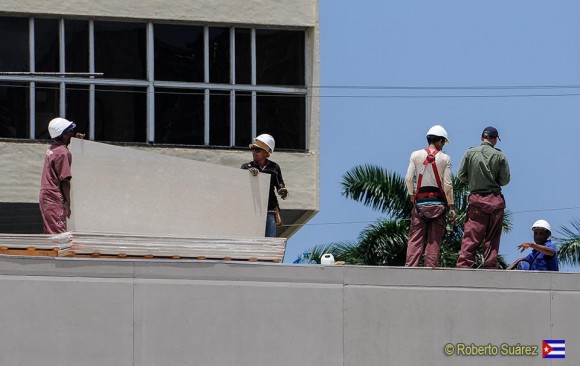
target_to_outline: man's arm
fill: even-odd
[[[545,255],[546,256],[551,257],[555,255],[555,251],[551,248],[547,246],[543,245],[539,245],[534,243],[528,242],[524,242],[517,246],[517,250],[518,249],[522,252],[527,249],[529,248],[534,249],[539,252]]]
[[[413,155],[412,153],[408,167],[407,172],[405,176],[405,181],[408,192],[410,196],[411,202],[415,203],[415,199],[416,193],[414,189],[414,184],[413,180],[415,176],[415,165],[413,161]]]
[[[462,160],[457,174],[457,178],[462,182],[466,184],[468,183],[468,173],[467,169],[468,161],[468,153],[466,152]]]
[[[443,184],[444,193],[446,197],[449,208],[451,215],[449,218],[450,222],[454,223],[456,219],[457,215],[455,210],[453,192],[452,178],[451,169],[451,159],[449,158],[445,165],[443,175],[444,179]]]
[[[509,164],[506,157],[504,156],[501,162],[501,164],[498,179],[498,183],[500,186],[504,186],[508,184],[510,181],[510,173]]]
[[[70,188],[70,180],[65,180],[61,182],[61,190],[63,194],[65,200],[66,210],[66,214],[67,218],[70,218],[71,212]]]

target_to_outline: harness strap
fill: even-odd
[[[435,156],[440,150],[436,150],[432,154],[428,147],[425,150],[428,154],[426,158],[423,163],[423,166],[417,180],[416,195],[418,197],[424,197],[435,196],[442,197],[446,202],[446,197],[444,193],[442,184],[439,173],[437,168]],[[427,165],[431,164],[432,169],[440,192],[438,195],[436,192],[426,192],[419,194],[419,190],[421,186],[423,175],[427,166]]]

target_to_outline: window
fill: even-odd
[[[258,84],[297,86],[304,85],[304,36],[300,32],[275,30],[256,30],[256,54],[257,69],[256,71]]]
[[[29,71],[29,28],[29,22],[27,18],[0,17],[0,39],[3,39],[0,43],[0,72],[24,72]]]
[[[0,137],[48,139],[47,122],[59,114],[76,122],[78,130],[87,134],[87,138],[99,141],[223,147],[247,147],[254,135],[267,132],[275,136],[278,148],[292,150],[306,150],[306,101],[308,90],[306,85],[305,30],[266,29],[188,24],[43,18],[0,17],[0,36],[4,41],[0,43],[0,94]]]
[[[157,24],[154,27],[154,45],[155,79],[158,80],[190,82],[204,82],[204,27]]]
[[[86,134],[85,139],[94,139],[94,136],[90,136],[89,116],[90,94],[90,89],[88,85],[69,85],[66,90],[66,116],[77,125],[77,130],[82,131]]]
[[[8,83],[0,82],[0,138],[28,138],[30,134],[29,129],[29,119],[27,111],[29,110],[29,91],[27,83]]]
[[[50,139],[50,136],[48,132],[48,122],[59,115],[59,84],[37,83],[34,88],[35,92],[35,137],[38,139]]]
[[[305,142],[305,130],[300,126],[301,119],[300,117],[305,114],[305,101],[302,96],[292,95],[273,94],[259,93],[257,100],[257,134],[265,133],[269,133],[276,137],[276,148],[291,149],[297,144],[304,146]]]
[[[72,72],[85,73],[89,72],[89,22],[87,21],[65,20],[65,67],[68,72]]]
[[[95,96],[95,139],[102,141],[133,142],[146,141],[146,120],[145,116],[146,110],[146,90],[143,88],[129,87],[97,86]]]
[[[235,134],[236,138],[235,143],[235,147],[247,147],[251,141],[252,137],[252,94],[248,92],[236,92],[235,101],[236,108],[235,109],[236,126]]]
[[[209,96],[210,104],[210,109],[209,113],[210,121],[210,145],[219,146],[229,146],[231,133],[230,128],[230,95],[228,92],[220,91],[211,91]]]
[[[157,88],[155,94],[155,138],[158,143],[165,144],[203,145],[204,139],[204,93],[197,92],[192,90],[182,89],[173,89]]]
[[[235,82],[239,84],[251,84],[251,61],[252,57],[251,48],[251,29],[235,28],[235,35]]]
[[[145,79],[146,75],[146,41],[145,24],[131,23],[107,22],[94,22],[95,64],[95,68],[97,72],[103,72],[105,78],[124,79]]]
[[[59,72],[59,22],[55,19],[39,19],[34,22],[35,50],[35,71],[40,72]]]

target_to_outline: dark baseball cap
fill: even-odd
[[[501,139],[500,137],[499,139],[499,134],[497,129],[491,126],[489,126],[484,129],[482,133],[482,138],[487,138],[485,137],[492,138],[498,138],[500,141]]]

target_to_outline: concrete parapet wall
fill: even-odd
[[[549,365],[550,361],[541,358],[542,339],[566,339],[566,359],[553,361],[559,365],[576,365],[580,356],[577,307],[580,299],[580,282],[577,273],[525,273],[509,271],[443,270],[337,266],[333,267],[186,261],[76,260],[0,257],[0,365],[13,365],[242,365]],[[446,356],[443,349],[447,343],[497,347],[500,354],[483,356]],[[528,345],[537,347],[538,356],[501,355],[503,344],[514,350]]]

